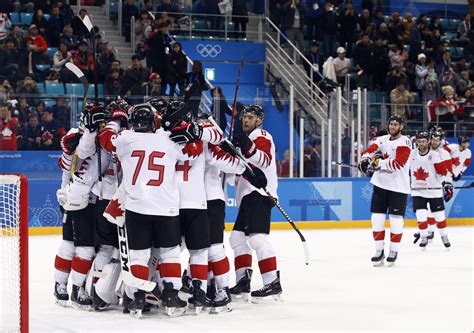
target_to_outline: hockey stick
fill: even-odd
[[[244,60],[243,62],[243,57],[241,54],[241,60],[239,70],[237,76],[235,89],[234,98],[232,106],[231,120],[230,124],[229,135],[229,141],[232,141],[233,135],[233,127],[237,100],[241,74],[243,68]]]
[[[412,188],[411,190],[415,191],[430,190],[441,190],[444,188],[440,187],[429,187],[425,188]],[[471,184],[463,186],[456,186],[452,188],[456,189],[467,189],[474,188],[474,182],[471,183]]]
[[[272,200],[275,205],[290,224],[299,236],[303,246],[305,257],[305,261],[306,265],[309,265],[309,251],[307,245],[306,240],[304,236],[290,217],[279,203],[277,199],[271,195],[267,188],[262,188],[268,197]],[[234,146],[224,135],[222,131],[211,115],[208,119],[215,128],[217,130],[218,130],[223,137],[225,142],[228,144],[235,153],[239,160],[242,162],[246,169],[254,175],[253,171],[249,164],[245,160],[245,159],[237,150]]]
[[[348,168],[356,168],[357,170],[358,166],[356,165],[351,164],[347,164],[340,162],[332,161],[331,165],[335,165]]]

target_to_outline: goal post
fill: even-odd
[[[29,322],[28,315],[28,222],[28,185],[26,176],[17,174],[0,174],[0,332],[8,331],[21,332],[28,332],[28,326]]]

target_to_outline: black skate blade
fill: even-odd
[[[181,308],[171,307],[164,307],[165,314],[170,317],[178,317],[183,315],[186,313],[186,309],[185,307]]]

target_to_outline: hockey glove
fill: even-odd
[[[380,169],[379,163],[381,159],[382,161],[383,159],[383,154],[380,152],[376,152],[373,157],[369,168],[370,171],[376,171]]]
[[[460,173],[456,176],[453,175],[452,179],[454,180],[452,181],[459,181],[461,178],[463,174],[461,173],[463,172]]]
[[[233,140],[232,144],[233,143],[235,147],[239,147],[246,158],[249,158],[255,154],[257,150],[255,143],[246,135],[244,133],[243,135]]]
[[[63,152],[68,155],[72,155],[75,151],[82,135],[81,133],[77,132],[72,132],[62,137],[60,141],[60,145]]]
[[[371,164],[369,159],[367,158],[363,158],[358,164],[358,170],[363,173],[367,173],[369,165]]]
[[[233,145],[227,141],[222,141],[219,146],[224,152],[228,153],[234,157],[236,156],[236,154],[235,147],[230,146]]]
[[[82,122],[87,129],[89,129],[90,132],[94,132],[95,130],[100,128],[100,124],[107,121],[108,117],[106,113],[104,112],[97,112],[93,113],[89,112],[84,112],[82,118]]]
[[[447,202],[449,202],[453,196],[453,185],[449,182],[443,182],[442,184],[444,196],[444,200]]]
[[[119,123],[121,128],[122,127],[128,127],[128,116],[127,112],[122,109],[115,109],[112,114],[111,119],[113,120],[117,120]]]
[[[184,143],[193,142],[201,139],[203,131],[202,127],[194,122],[189,123],[184,123],[180,126],[176,127],[171,130],[170,139],[177,143],[181,144]]]
[[[245,179],[246,179],[255,187],[259,189],[264,188],[267,186],[267,179],[265,175],[262,170],[256,167],[252,166],[251,166],[253,173],[250,170],[246,169],[242,175]]]

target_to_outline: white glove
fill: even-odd
[[[67,202],[67,193],[68,189],[66,188],[62,189],[58,189],[56,193],[57,200],[61,207],[62,206]]]

